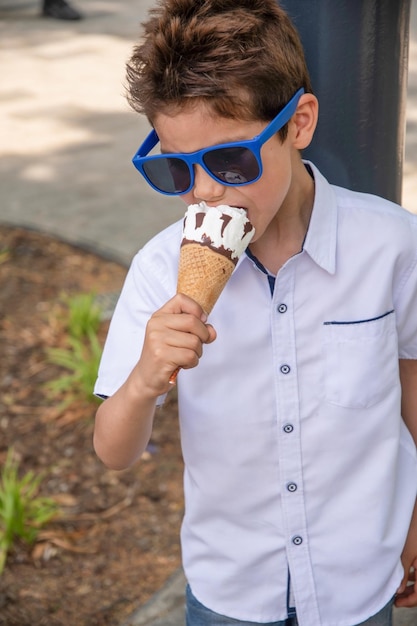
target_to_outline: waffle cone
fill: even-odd
[[[234,269],[235,265],[232,261],[223,255],[214,251],[207,246],[203,246],[197,243],[187,243],[181,247],[180,252],[177,292],[182,293],[192,298],[197,301],[206,313],[210,313]]]

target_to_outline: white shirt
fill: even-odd
[[[249,256],[243,255],[209,319],[219,335],[213,344],[206,346],[198,367],[179,373],[178,384],[181,435],[185,467],[186,512],[181,533],[185,574],[197,599],[212,610],[240,620],[268,622],[287,618],[290,580],[300,626],[353,626],[379,611],[394,594],[402,578],[401,554],[416,496],[417,470],[415,445],[401,418],[398,358],[417,359],[417,217],[386,200],[331,186],[312,165],[316,188],[314,207],[302,251],[287,261],[277,275],[272,298],[267,276]],[[95,392],[110,396],[121,385],[140,356],[145,326],[149,316],[175,294],[181,226],[180,221],[159,234],[138,253],[132,264],[109,331]]]

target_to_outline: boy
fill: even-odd
[[[182,530],[183,563],[187,579],[187,626],[242,624],[319,626],[390,625],[394,594],[400,607],[417,605],[417,592],[413,584],[406,588],[409,570],[417,564],[417,516],[413,511],[416,498],[417,380],[417,218],[386,200],[330,186],[313,164],[301,161],[301,151],[310,144],[317,123],[318,105],[312,91],[298,34],[274,0],[164,0],[154,11],[128,65],[129,101],[136,110],[146,114],[155,131],[138,151],[133,162],[156,190],[168,195],[181,195],[186,204],[228,205],[243,208],[257,231],[209,318],[195,301],[175,292],[182,224],[176,223],[155,237],[134,259],[112,321],[95,390],[106,399],[97,412],[94,442],[97,454],[110,468],[123,469],[137,460],[149,441],[155,409],[170,388],[170,376],[177,368],[180,423],[185,469],[185,515]],[[249,142],[272,123],[277,126],[272,137],[263,143],[258,158]],[[147,147],[159,140],[162,156],[150,158]],[[232,152],[220,145],[233,143]]]

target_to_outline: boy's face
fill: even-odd
[[[195,178],[194,187],[182,197],[187,204],[193,204],[205,201],[210,207],[223,204],[246,209],[248,216],[256,231],[253,241],[259,241],[272,228],[280,210],[285,204],[293,184],[293,165],[296,159],[300,160],[298,150],[293,147],[290,136],[282,144],[276,134],[263,145],[261,151],[263,170],[261,178],[252,184],[234,187],[224,185],[210,176],[201,166],[195,165]],[[243,121],[215,116],[202,104],[195,107],[184,110],[172,116],[160,113],[154,121],[155,128],[160,140],[161,151],[169,153],[187,153],[224,143],[252,139],[264,129],[267,123],[259,121]]]

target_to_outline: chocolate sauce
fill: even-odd
[[[225,229],[228,223],[232,220],[232,216],[224,214],[222,214],[221,219],[223,222],[221,229],[221,236],[223,236],[224,232]]]
[[[203,223],[206,213],[202,212],[200,212],[195,214],[196,228],[196,229],[201,227]]]
[[[210,237],[205,235],[204,235],[199,243],[193,240],[183,239],[181,243],[181,247],[185,245],[192,244],[208,247],[215,252],[225,257],[229,260],[235,265],[236,265],[238,258],[232,258],[232,251],[228,249],[224,248],[224,246],[216,247],[214,246]]]

